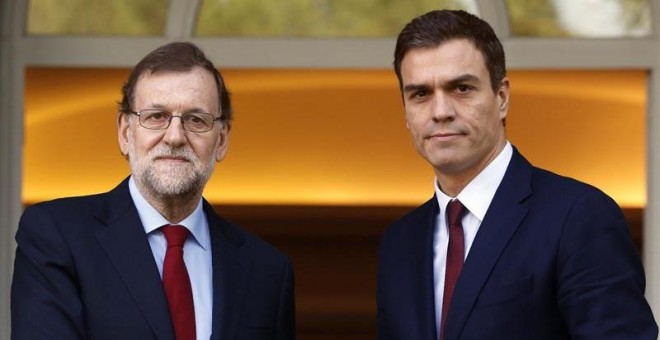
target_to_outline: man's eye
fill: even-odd
[[[465,93],[470,91],[471,89],[471,87],[467,85],[458,85],[456,88],[457,92],[461,93]]]
[[[194,115],[188,115],[185,117],[186,121],[188,121],[192,123],[200,123],[204,121],[201,117]]]
[[[426,91],[416,91],[411,94],[411,99],[418,99],[426,97],[428,94],[428,92]]]
[[[163,120],[167,120],[169,115],[167,113],[163,112],[151,112],[153,113],[149,113],[145,118],[146,120],[159,121]]]

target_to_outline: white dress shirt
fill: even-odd
[[[465,258],[467,258],[469,251],[494,195],[504,176],[513,154],[512,145],[508,141],[504,148],[496,158],[481,172],[454,198],[448,196],[439,189],[437,177],[434,182],[436,196],[439,206],[439,213],[436,219],[433,241],[434,292],[435,296],[436,330],[440,334],[445,277],[446,258],[449,238],[446,216],[446,206],[453,199],[457,199],[468,209],[462,219],[465,247]]]
[[[191,283],[195,314],[196,334],[198,340],[206,340],[210,338],[212,330],[213,277],[212,272],[212,254],[208,222],[202,208],[201,198],[194,211],[182,221],[176,224],[184,226],[191,232],[184,245],[184,259]],[[152,206],[146,200],[139,191],[132,176],[129,181],[129,190],[145,231],[157,266],[162,280],[163,264],[167,246],[167,242],[163,233],[159,228],[167,224],[173,224],[168,221]]]

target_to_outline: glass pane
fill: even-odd
[[[146,35],[162,35],[164,31],[168,4],[168,0],[114,0],[110,1],[102,0],[30,0],[28,9],[27,28],[28,35],[127,35],[131,36]]]
[[[649,36],[651,32],[651,8],[648,0],[506,0],[513,36],[567,37],[604,38],[635,37]]]
[[[380,0],[294,0],[284,1],[262,0],[203,0],[200,10],[195,34],[199,36],[236,36],[269,37],[282,36],[305,37],[375,37],[396,36],[403,26],[414,17],[433,9],[445,8],[462,9],[476,14],[477,8],[474,0],[426,0],[404,1]]]

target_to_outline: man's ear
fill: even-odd
[[[128,144],[129,125],[129,116],[120,112],[117,115],[117,125],[118,141],[121,153],[124,157],[128,158],[128,148],[129,142]]]
[[[508,78],[504,78],[501,83],[499,88],[497,94],[499,101],[498,107],[501,121],[505,119],[507,115],[510,95],[510,84]]]
[[[216,149],[216,162],[221,162],[225,157],[228,150],[230,130],[229,124],[224,121],[221,129],[217,148]]]

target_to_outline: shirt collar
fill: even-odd
[[[496,158],[489,164],[455,197],[466,207],[469,212],[477,217],[479,221],[483,221],[488,208],[506,172],[507,167],[512,157],[513,151],[511,144],[507,141],[506,145]],[[436,177],[434,184],[436,196],[440,209],[443,214],[447,205],[453,198],[441,191]]]
[[[129,180],[129,190],[132,198],[145,231],[148,234],[167,224],[172,224],[153,207],[142,195],[136,185],[132,175]],[[209,249],[210,243],[210,238],[208,224],[203,209],[202,200],[200,199],[194,211],[182,221],[176,224],[181,225],[188,229],[194,238],[202,248]]]

